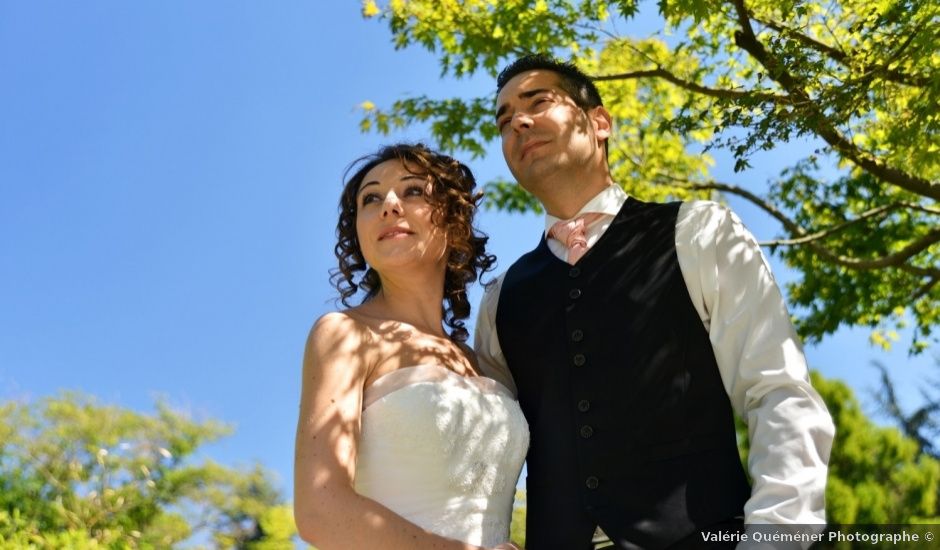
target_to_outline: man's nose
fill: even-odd
[[[522,112],[516,112],[513,116],[511,120],[511,125],[514,131],[519,131],[531,128],[533,122],[531,116],[526,113]]]
[[[386,195],[383,204],[383,218],[393,214],[396,215],[401,215],[402,211],[402,205],[400,200],[397,196],[394,191],[389,191]]]

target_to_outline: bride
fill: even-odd
[[[294,514],[301,538],[321,549],[515,549],[509,541],[509,526],[516,483],[528,445],[528,428],[512,392],[496,380],[480,375],[463,323],[470,310],[465,288],[493,265],[495,258],[484,251],[485,238],[474,229],[471,221],[481,194],[473,192],[475,181],[467,166],[420,145],[392,145],[358,161],[359,168],[347,181],[341,196],[336,252],[340,265],[333,278],[348,309],[323,315],[311,329],[305,352],[299,422],[296,436]],[[366,296],[362,304],[350,308],[348,300],[360,289]]]

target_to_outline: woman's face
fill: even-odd
[[[430,183],[427,176],[412,174],[399,160],[388,160],[374,167],[365,174],[356,198],[357,210],[356,229],[361,251],[366,262],[380,273],[386,268],[404,266],[414,267],[418,264],[434,265],[443,270],[446,263],[446,235],[442,228],[435,225],[432,221],[433,208],[427,198],[430,191]]]

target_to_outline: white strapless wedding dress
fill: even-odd
[[[509,540],[509,527],[516,484],[527,451],[529,439],[528,427],[517,402],[506,387],[492,379],[483,377],[463,377],[443,367],[431,364],[398,369],[380,377],[365,391],[355,485],[357,492],[379,502],[415,524],[442,536],[478,545],[492,546]]]

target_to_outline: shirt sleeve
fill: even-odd
[[[676,244],[679,263],[691,297],[709,335],[723,383],[734,409],[747,424],[750,444],[748,467],[752,480],[752,493],[744,508],[746,524],[825,524],[825,487],[834,427],[826,406],[809,381],[806,360],[780,291],[756,240],[732,211],[714,202],[699,201],[681,205],[676,227]]]
[[[483,375],[495,379],[506,386],[516,395],[517,391],[499,342],[496,327],[496,316],[500,292],[505,273],[502,273],[498,278],[487,285],[480,305],[474,332],[474,349],[477,357],[479,369]]]

